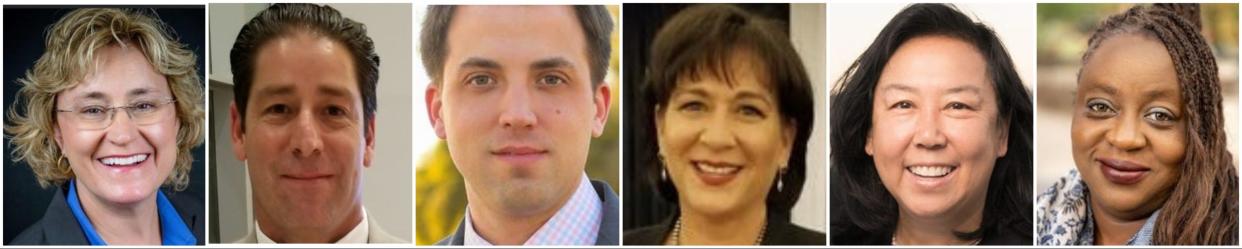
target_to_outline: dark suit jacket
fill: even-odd
[[[67,203],[66,196],[68,191],[68,187],[61,187],[56,193],[43,216],[40,220],[24,230],[11,241],[10,245],[90,245],[85,235]],[[204,234],[206,220],[204,216],[204,205],[201,197],[168,190],[161,188],[164,193],[177,211],[181,218],[192,231],[199,245],[204,245],[205,239]]]
[[[598,234],[597,233],[596,245],[619,245],[619,233],[618,229],[619,223],[618,208],[620,204],[618,198],[615,193],[607,183],[599,181],[592,180],[591,183],[602,202],[602,217]],[[465,220],[463,219],[454,233],[436,243],[439,246],[457,246],[464,245],[464,239],[465,233],[464,228]]]
[[[768,220],[761,245],[811,245],[822,246],[826,245],[826,235],[823,233],[803,228],[789,222],[787,218],[774,217],[770,214]],[[675,218],[680,215],[674,214],[659,224],[650,226],[639,228],[626,232],[624,240],[626,245],[664,245],[667,237],[671,231],[674,225]]]

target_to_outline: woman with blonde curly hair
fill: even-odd
[[[13,147],[10,152],[14,160],[27,162],[41,187],[58,187],[42,219],[22,231],[10,244],[92,245],[124,244],[131,245],[201,245],[203,241],[202,197],[182,193],[188,184],[193,157],[190,150],[203,142],[202,84],[198,76],[195,54],[172,37],[163,23],[150,14],[132,10],[90,8],[70,11],[46,31],[44,52],[22,79],[17,101],[9,112],[5,130]]]

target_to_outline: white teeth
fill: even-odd
[[[114,157],[104,158],[99,160],[106,165],[131,165],[146,160],[148,156],[147,154],[140,154],[127,157]]]
[[[707,173],[714,174],[732,174],[740,170],[740,167],[734,166],[718,166],[700,162],[694,164],[696,168],[700,171]]]
[[[954,168],[949,166],[913,166],[908,168],[910,172],[916,175],[924,177],[939,177],[944,176],[953,171]]]

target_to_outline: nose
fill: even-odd
[[[125,114],[117,114],[123,109],[115,109],[110,113],[111,123],[108,127],[106,134],[106,140],[110,143],[117,145],[125,145],[136,139],[139,135],[138,127],[133,122],[129,115]]]
[[[537,125],[537,118],[532,109],[532,96],[526,84],[505,84],[507,85],[501,98],[497,104],[500,104],[502,111],[499,120],[500,124],[505,128],[529,128]]]
[[[698,139],[700,144],[704,145],[711,150],[726,150],[735,147],[737,143],[736,137],[732,129],[727,116],[727,111],[721,110],[716,113],[713,118],[702,123],[703,127]],[[717,108],[719,110],[724,108]]]
[[[323,145],[320,128],[316,121],[316,117],[312,114],[310,110],[307,110],[296,118],[291,128],[292,134],[293,152],[295,156],[300,158],[316,156],[321,153]]]
[[[916,147],[929,150],[933,150],[940,149],[946,146],[947,139],[940,130],[942,125],[939,123],[940,119],[938,110],[931,109],[921,113],[915,125],[915,133],[913,139]]]
[[[1141,148],[1146,146],[1147,142],[1145,137],[1140,130],[1140,122],[1139,118],[1122,118],[1116,126],[1109,130],[1106,136],[1109,143],[1115,147],[1124,150],[1132,150]]]

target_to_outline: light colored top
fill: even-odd
[[[522,244],[527,245],[594,245],[597,239],[602,217],[602,202],[584,172],[581,177],[580,183],[568,202],[563,206],[542,226],[529,238]],[[464,240],[464,246],[490,246],[493,244],[479,235],[474,228],[470,214],[469,207],[467,207],[464,228],[465,233]]]
[[[1090,191],[1077,170],[1071,170],[1069,174],[1063,177],[1044,192],[1037,196],[1036,207],[1037,244],[1043,246],[1061,246],[1072,245],[1087,246],[1095,244],[1094,238],[1095,226],[1090,205]],[[1159,215],[1160,209],[1151,214],[1142,227],[1127,241],[1126,245],[1150,245],[1153,239],[1154,223]]]
[[[335,244],[364,244],[368,243],[369,233],[370,235],[367,213],[363,207],[361,221],[348,233],[342,238],[335,242]],[[269,238],[258,225],[256,220],[255,228],[258,244],[276,244],[278,243]]]

